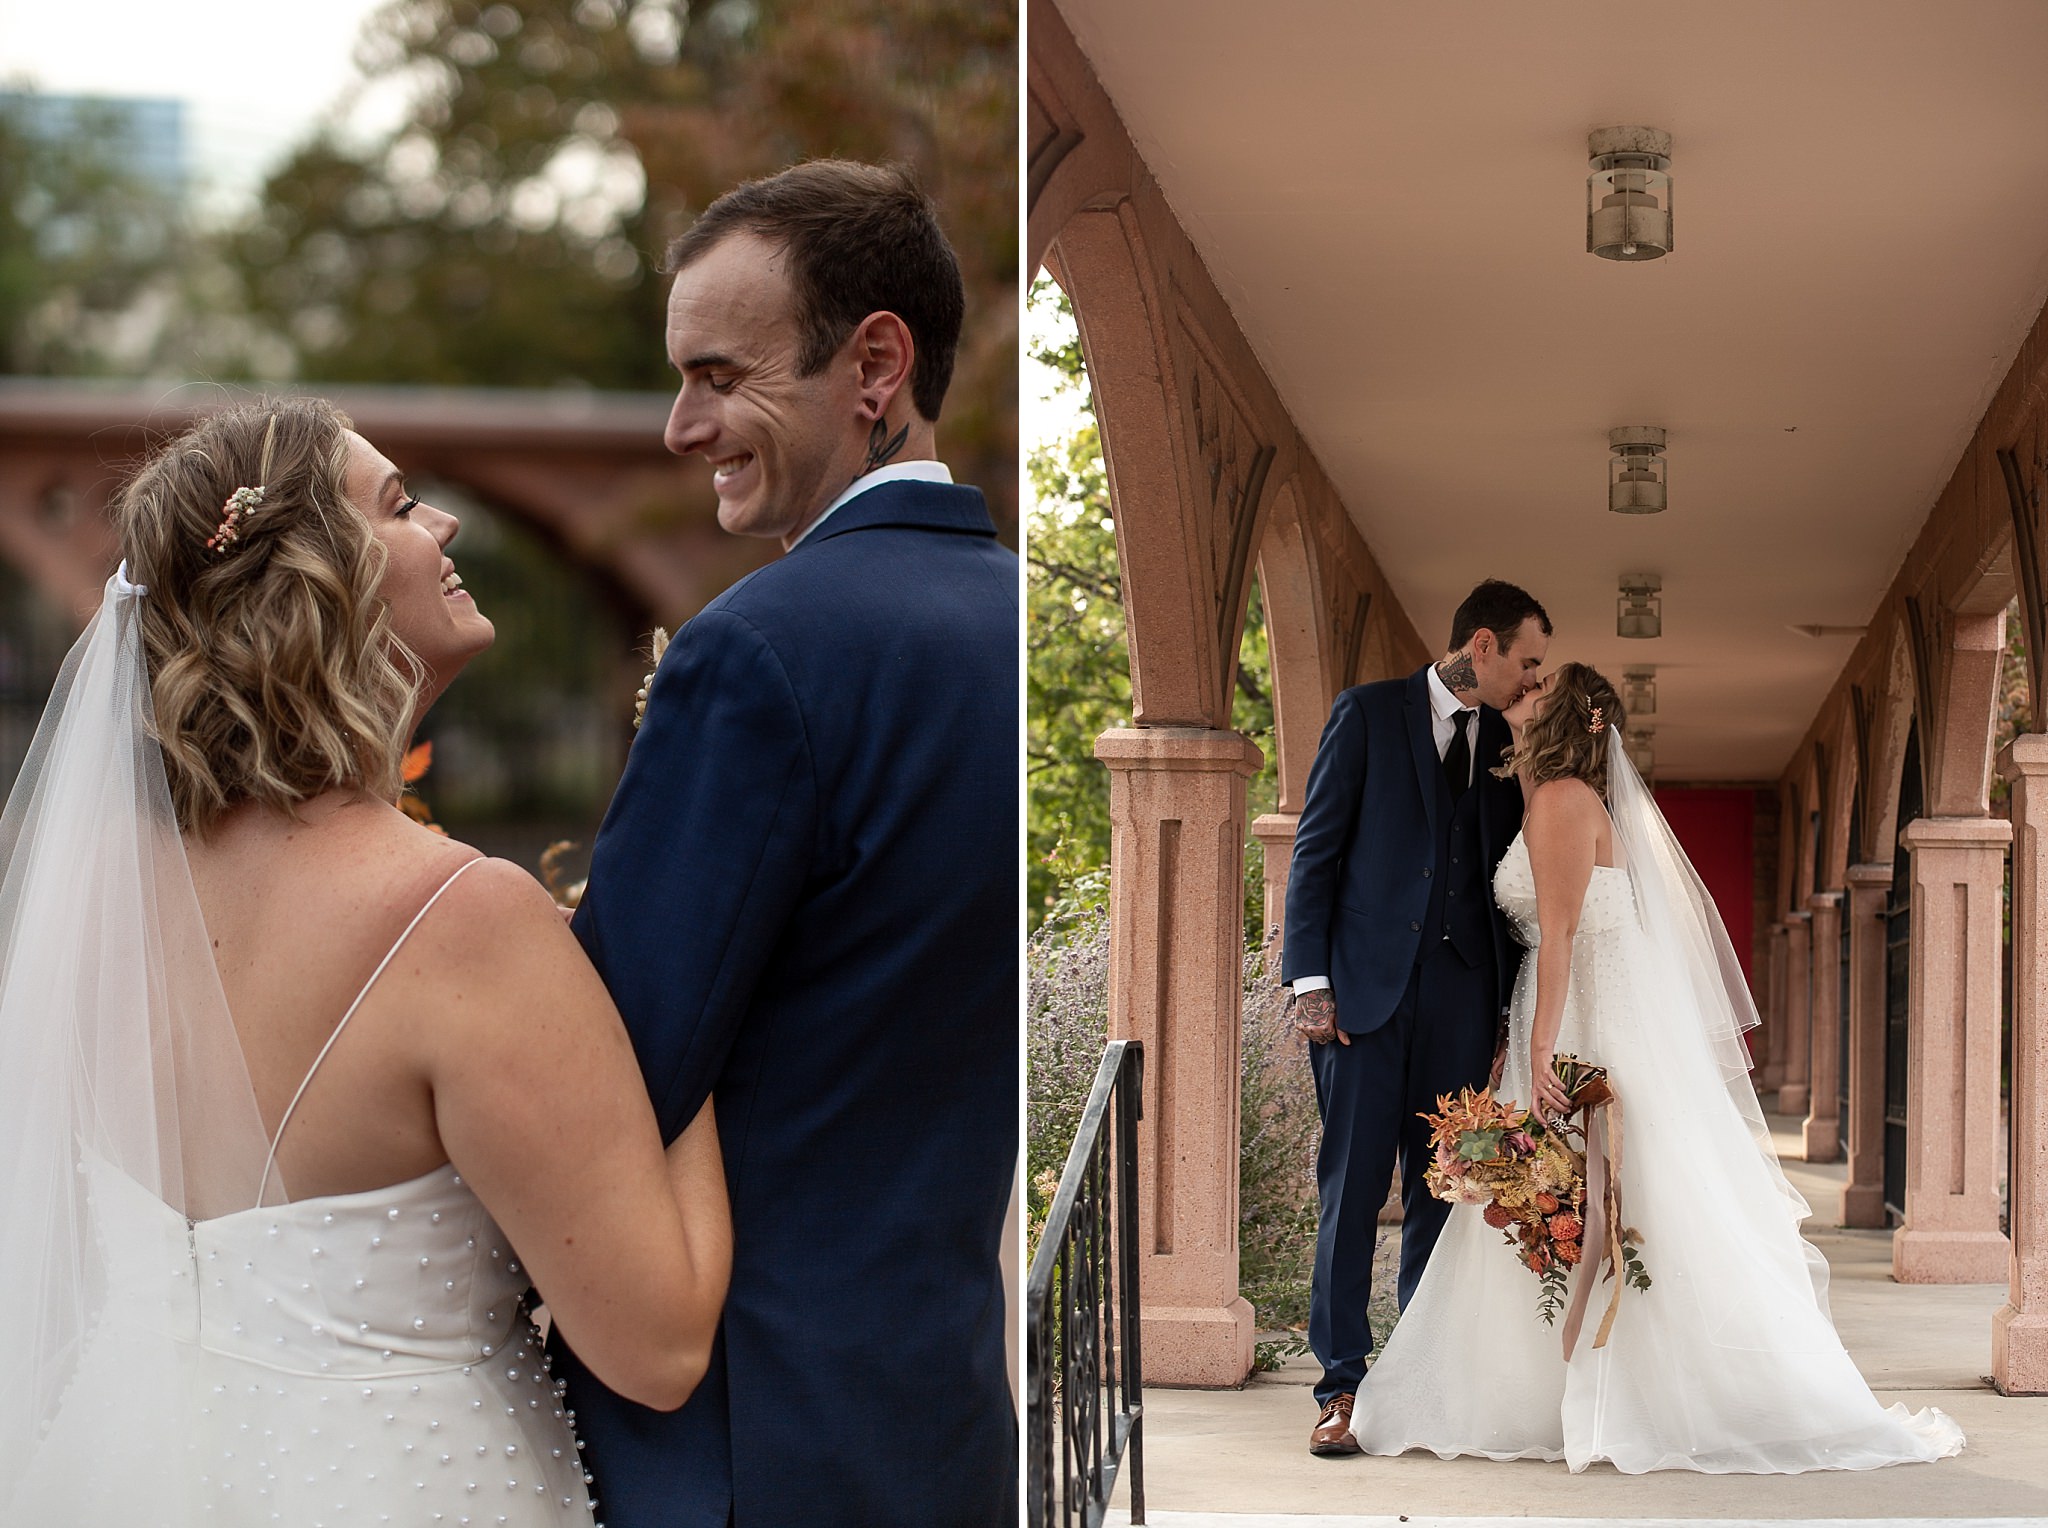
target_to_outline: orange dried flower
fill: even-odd
[[[1580,1217],[1569,1212],[1562,1212],[1550,1216],[1547,1223],[1550,1234],[1557,1242],[1578,1242],[1582,1236],[1584,1228]]]
[[[1542,1192],[1536,1195],[1535,1201],[1537,1208],[1547,1215],[1554,1213],[1560,1208],[1560,1202],[1554,1194],[1547,1192]]]
[[[414,784],[424,776],[432,766],[433,744],[430,740],[410,748],[403,757],[401,769],[403,783]]]
[[[1563,1241],[1555,1244],[1555,1252],[1559,1261],[1569,1267],[1578,1265],[1581,1259],[1582,1251],[1580,1243],[1576,1241]]]
[[[1505,1229],[1514,1223],[1514,1218],[1506,1208],[1496,1201],[1488,1204],[1482,1214],[1487,1225],[1496,1229]]]

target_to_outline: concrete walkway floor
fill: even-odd
[[[1598,1522],[1605,1528],[1666,1523],[1885,1523],[1892,1528],[1923,1522],[2048,1525],[2048,1398],[2004,1399],[1988,1383],[1991,1317],[2005,1302],[2005,1285],[1905,1286],[1890,1280],[1889,1233],[1833,1228],[1844,1169],[1795,1161],[1797,1121],[1771,1120],[1787,1175],[1817,1211],[1805,1231],[1832,1264],[1831,1307],[1845,1344],[1882,1402],[1943,1408],[1964,1428],[1969,1444],[1958,1458],[1866,1472],[1820,1472],[1794,1476],[1706,1476],[1684,1471],[1625,1476],[1602,1464],[1574,1477],[1563,1464],[1440,1459],[1417,1452],[1394,1458],[1314,1459],[1305,1448],[1317,1412],[1310,1389],[1320,1369],[1310,1358],[1297,1359],[1233,1392],[1147,1389],[1143,1427],[1147,1521],[1162,1528],[1475,1528],[1511,1520],[1520,1528]],[[1127,1470],[1110,1521],[1128,1524]]]

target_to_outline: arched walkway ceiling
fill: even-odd
[[[1061,0],[1059,7],[1274,384],[1425,638],[1440,642],[1454,602],[1478,575],[1512,576],[1539,594],[1559,625],[1553,657],[1659,668],[1658,769],[1666,778],[1771,780],[1781,772],[1856,639],[1806,636],[1794,624],[1854,626],[1869,620],[2044,301],[2048,275],[2048,4],[2015,0],[1938,7],[1915,0],[1735,0],[1692,6],[1486,0],[1446,8],[1389,0],[1268,5],[1255,16],[1216,0]],[[1586,134],[1596,126],[1641,124],[1672,133],[1676,250],[1662,261],[1623,265],[1584,252]],[[1608,429],[1640,423],[1669,430],[1670,509],[1655,517],[1617,517],[1604,508]],[[1615,637],[1616,581],[1630,571],[1662,576],[1665,636],[1649,642]]]

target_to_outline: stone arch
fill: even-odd
[[[1824,854],[1827,842],[1826,823],[1823,810],[1828,760],[1821,744],[1816,742],[1805,749],[1797,790],[1796,818],[1798,831],[1792,906],[1796,909],[1805,909],[1814,894],[1826,888],[1815,880],[1816,835]]]
[[[1834,763],[1828,774],[1826,800],[1822,808],[1827,845],[1824,890],[1841,889],[1846,885],[1847,866],[1859,862],[1864,849],[1855,841],[1850,827],[1857,817],[1856,806],[1863,789],[1863,743],[1861,739],[1857,705],[1852,701],[1842,705],[1836,723],[1830,758]]]
[[[1259,545],[1257,565],[1271,657],[1279,812],[1298,813],[1305,796],[1307,777],[1332,697],[1325,674],[1324,623],[1313,552],[1303,519],[1298,484],[1290,479],[1273,494],[1273,501]]]
[[[2017,590],[2010,528],[1989,547],[1974,577],[1942,614],[1934,660],[1941,667],[1940,709],[1926,744],[1936,755],[1929,769],[1929,810],[1942,815],[1982,817],[1989,814],[1988,790],[1997,717],[1997,693],[2006,636],[2006,613]]]
[[[1271,450],[1257,443],[1219,368],[1194,351],[1196,340],[1182,321],[1183,346],[1175,346],[1135,212],[1127,201],[1113,208],[1082,210],[1060,231],[1046,263],[1072,300],[1098,418],[1124,587],[1134,718],[1140,726],[1178,725],[1225,729],[1248,593],[1251,555]],[[1210,468],[1206,495],[1194,480],[1197,461]]]
[[[1873,862],[1891,864],[1899,828],[1897,813],[1908,738],[1916,714],[1917,686],[1910,643],[1902,623],[1895,623],[1889,639],[1889,655],[1884,671],[1883,690],[1874,720],[1871,746],[1873,773],[1866,785],[1866,850]]]
[[[1103,114],[1099,91],[1069,88],[1069,82],[1087,79],[1093,72],[1053,7],[1044,0],[1033,0],[1028,31],[1030,58],[1026,73],[1025,116],[1027,220],[1026,243],[1028,269],[1045,263],[1055,240],[1078,213],[1090,205],[1110,205],[1130,194],[1132,163],[1120,124]]]

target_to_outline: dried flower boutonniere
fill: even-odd
[[[664,628],[656,627],[651,637],[651,666],[636,694],[635,701],[634,727],[636,732],[644,721],[647,703],[655,675],[670,639],[670,633]]]

